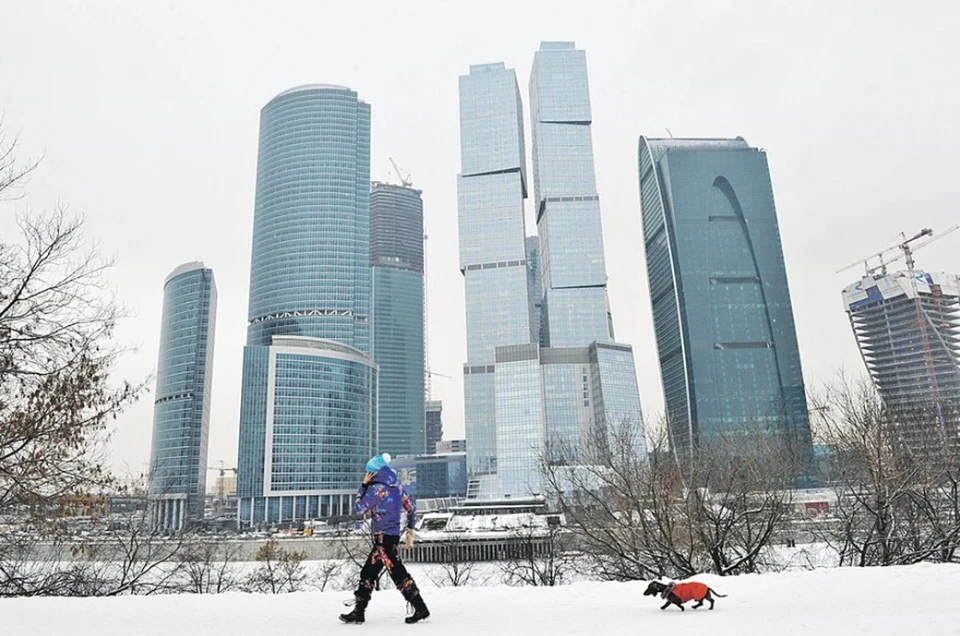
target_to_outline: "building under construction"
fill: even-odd
[[[913,257],[907,252],[908,270],[887,274],[885,263],[879,272],[868,269],[865,278],[843,290],[843,299],[864,361],[885,405],[898,422],[902,440],[912,449],[942,446],[947,440],[956,444],[960,427],[960,276],[943,273],[931,273],[913,269]]]

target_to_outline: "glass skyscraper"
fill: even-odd
[[[485,492],[496,492],[497,450],[494,373],[497,347],[535,342],[531,321],[526,258],[523,200],[527,194],[521,99],[515,73],[500,63],[471,66],[469,74],[460,77],[461,173],[458,177],[459,238],[460,268],[465,280],[467,358],[464,368],[465,429],[468,442],[468,471]]]
[[[608,302],[600,204],[596,187],[591,132],[592,118],[585,51],[577,49],[574,42],[543,42],[534,57],[529,85],[531,112],[534,201],[538,229],[541,302],[541,361],[547,446],[545,453],[551,461],[572,462],[590,461],[581,454],[598,429],[628,427],[636,444],[635,451],[645,457],[645,442],[640,399],[632,346],[615,342]]]
[[[671,442],[679,457],[702,445],[763,429],[779,445],[785,443],[802,459],[810,460],[812,448],[802,371],[768,165],[764,151],[751,147],[742,139],[655,139],[639,138],[639,170],[643,232],[652,305]]]
[[[191,521],[202,520],[205,493],[217,293],[213,272],[199,261],[179,265],[165,280],[150,466],[150,509],[153,526],[163,530],[179,530]]]
[[[335,85],[307,85],[284,91],[271,100],[261,111],[247,337],[244,353],[238,469],[239,516],[242,526],[348,513],[363,464],[375,450],[377,437],[377,367],[370,358],[370,108],[353,90]]]
[[[529,84],[532,122],[534,201],[540,245],[540,262],[543,290],[542,313],[545,318],[544,344],[553,347],[585,347],[595,341],[611,341],[607,308],[605,267],[599,197],[596,190],[591,131],[591,112],[585,52],[576,48],[573,42],[544,42],[535,55]]]
[[[370,201],[370,264],[372,268],[372,355],[379,368],[379,452],[388,452],[394,456],[434,452],[426,446],[424,398],[424,323],[423,271],[424,263],[423,234],[423,207],[420,190],[402,186],[373,182]]]
[[[594,427],[625,424],[637,430],[638,452],[645,453],[643,427],[632,348],[613,342],[608,306],[599,201],[595,186],[590,128],[591,119],[585,55],[571,43],[544,43],[536,54],[530,80],[534,193],[538,237],[524,237],[522,201],[526,193],[522,113],[515,77],[500,64],[471,67],[470,75],[461,78],[461,146],[464,173],[460,178],[460,232],[461,266],[467,278],[467,322],[468,356],[465,379],[468,467],[472,477],[467,497],[522,497],[542,493],[541,462],[562,448],[558,461],[567,462],[578,453]],[[510,189],[487,186],[481,196],[464,197],[465,184],[496,184],[511,176]],[[527,267],[508,282],[493,279],[492,272],[512,273],[516,263]],[[485,171],[475,177],[467,176],[477,165]],[[484,250],[482,258],[464,258]]]

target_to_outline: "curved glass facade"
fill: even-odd
[[[195,261],[182,265],[172,272],[165,282],[155,400],[150,470],[151,511],[155,525],[164,529],[180,529],[188,521],[202,519],[206,479],[210,401],[217,292],[212,270]]]
[[[653,312],[672,443],[681,449],[760,429],[784,439],[806,458],[813,456],[801,365],[769,171],[764,151],[749,146],[742,138],[725,140],[639,139],[639,167],[643,229]]]
[[[261,111],[248,318],[241,402],[238,481],[242,524],[273,523],[346,512],[366,460],[373,451],[377,437],[376,368],[370,358],[370,184],[369,179],[370,107],[348,88],[329,85],[311,85],[290,89],[273,98]]]
[[[298,335],[332,339],[349,344],[365,352],[369,350],[370,269],[369,264],[369,190],[370,107],[347,88],[321,85],[295,88],[276,96],[261,111],[248,318],[248,345],[267,345],[271,335]]]
[[[262,490],[264,498],[241,498],[241,520],[248,523],[277,522],[349,513],[351,499],[364,464],[374,452],[374,441],[377,437],[376,423],[377,369],[373,362],[359,351],[335,342],[303,337],[274,337],[271,347],[257,348],[261,355],[252,355],[245,362],[253,376],[265,380],[264,390],[251,395],[242,405],[241,420],[263,422],[263,427],[252,436],[261,450],[248,456],[240,471],[246,489]]]

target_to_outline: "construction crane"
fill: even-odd
[[[430,370],[428,366],[425,370],[426,382],[426,387],[425,396],[428,401],[432,400],[432,395],[431,382],[430,378],[433,376],[437,376],[445,378],[452,379],[452,376],[451,376]]]
[[[884,276],[887,272],[887,265],[905,259],[908,271],[913,272],[915,263],[913,255],[916,251],[949,234],[960,228],[959,223],[935,235],[931,228],[925,228],[907,239],[905,233],[901,233],[901,241],[855,262],[837,271],[838,274],[860,265],[864,266],[866,276],[872,276],[878,271]],[[919,244],[911,247],[911,243],[925,237],[929,238]],[[898,251],[899,255],[889,258],[885,256],[892,251]],[[877,259],[877,264],[871,266],[870,259]]]
[[[224,479],[226,471],[232,471],[235,475],[237,472],[237,468],[226,468],[223,460],[219,460],[220,467],[208,466],[208,470],[218,470],[220,479],[217,483],[217,497],[222,500],[225,494],[224,489],[225,488]]]
[[[410,177],[412,176],[408,173],[405,177],[401,171],[399,167],[392,157],[388,158],[391,163],[397,176],[400,180],[401,184],[405,187],[411,187],[413,183]]]

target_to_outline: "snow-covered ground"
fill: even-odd
[[[375,592],[364,626],[341,625],[337,619],[349,594],[343,592],[305,593],[272,596],[243,594],[128,597],[101,599],[0,599],[0,633],[21,636],[169,636],[243,636],[413,632],[420,634],[485,635],[647,634],[669,636],[680,634],[734,635],[833,634],[905,635],[960,634],[960,565],[920,565],[907,567],[862,569],[846,568],[722,578],[712,576],[696,577],[730,597],[717,600],[716,610],[659,610],[659,599],[643,597],[644,583],[579,583],[556,588],[512,588],[508,587],[426,588],[424,593],[433,615],[421,625],[404,626],[405,603],[395,590]]]

